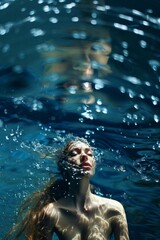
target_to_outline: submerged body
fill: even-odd
[[[58,200],[45,206],[41,214],[41,222],[43,222],[43,226],[39,224],[39,233],[42,232],[37,239],[51,240],[54,232],[56,233],[60,240],[108,240],[113,233],[116,240],[129,240],[128,231],[126,218],[124,208],[119,202],[92,194],[90,188],[89,180],[94,175],[95,169],[95,161],[93,153],[90,147],[85,143],[79,141],[71,143],[67,150],[67,162],[66,161],[61,165],[65,166],[65,173],[68,184],[68,190],[66,195]]]
[[[90,179],[95,173],[95,158],[91,147],[84,139],[78,138],[78,140],[70,141],[63,149],[59,157],[58,164],[62,179],[51,182],[43,191],[37,192],[32,196],[29,199],[24,205],[24,210],[28,209],[21,221],[14,227],[4,239],[9,239],[16,240],[21,239],[21,236],[25,236],[25,239],[30,240],[51,240],[54,233],[58,236],[59,240],[109,240],[113,233],[115,240],[129,240],[127,223],[124,209],[122,205],[117,201],[101,197],[96,195],[91,192]],[[9,235],[13,235],[12,239]]]
[[[52,203],[45,207],[42,215],[44,220],[49,227],[47,231],[49,231],[48,238],[43,237],[44,232],[42,230],[42,235],[39,236],[39,239],[44,239],[51,240],[54,232],[56,233],[60,240],[109,240],[113,232],[116,240],[117,239],[129,240],[128,233],[127,224],[124,210],[122,206],[119,202],[109,199],[107,199],[91,194],[91,199],[92,203],[87,207],[82,209],[78,209],[75,207],[74,200],[71,198],[62,199],[56,203]]]

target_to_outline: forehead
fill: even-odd
[[[75,148],[81,148],[79,149],[84,148],[91,149],[91,148],[88,144],[78,141],[77,142],[73,142],[69,147],[68,150],[71,150]]]

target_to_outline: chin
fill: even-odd
[[[85,175],[83,176],[86,176],[90,178],[94,176],[95,172],[92,170],[85,170],[83,174]]]
[[[81,169],[81,171],[75,172],[73,173],[71,177],[74,179],[82,179],[83,177],[92,178],[93,177],[95,173],[95,169]]]

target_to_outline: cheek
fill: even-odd
[[[71,157],[69,158],[68,159],[69,164],[70,163],[75,163],[73,164],[77,163],[77,161],[76,157]]]

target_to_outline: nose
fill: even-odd
[[[84,162],[88,160],[88,156],[84,153],[82,153],[81,156],[80,160],[82,161],[80,162]]]
[[[87,53],[84,51],[82,51],[80,55],[79,61],[75,64],[74,62],[73,67],[73,69],[80,72],[83,76],[87,77],[91,77],[89,76],[93,75],[93,70],[91,64],[91,62],[89,58]]]
[[[93,75],[93,69],[92,68],[90,59],[87,53],[84,51],[82,55],[83,65],[82,71],[83,75],[88,76]]]

